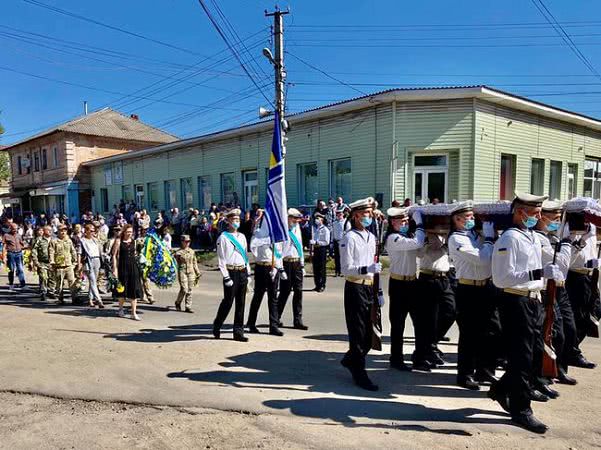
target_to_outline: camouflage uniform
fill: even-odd
[[[54,290],[54,286],[55,284],[53,274],[50,267],[49,248],[52,238],[38,237],[33,245],[31,255],[34,269],[37,270],[40,292],[42,299],[45,299],[46,295]]]
[[[74,270],[77,263],[77,254],[73,243],[69,237],[65,236],[62,240],[58,238],[51,241],[49,247],[49,261],[55,272],[56,287],[58,296],[61,303],[63,302],[63,286],[65,279],[71,292],[72,302],[77,302],[77,281],[75,278]]]
[[[200,271],[197,263],[195,251],[189,247],[185,249],[179,249],[174,255],[178,265],[178,278],[180,285],[180,289],[175,304],[179,309],[183,300],[186,309],[191,309],[191,304],[192,288],[195,286],[200,276]]]

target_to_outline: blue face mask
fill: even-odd
[[[371,217],[363,217],[361,220],[361,224],[365,227],[369,227],[372,224],[373,220]]]
[[[538,221],[539,220],[535,217],[529,216],[526,218],[528,219],[522,220],[523,225],[529,229],[535,227]]]
[[[464,226],[466,230],[470,230],[474,228],[475,224],[475,220],[473,219],[467,219]]]
[[[547,231],[552,232],[559,230],[560,226],[560,222],[553,221],[555,222],[550,222],[547,226]]]
[[[238,222],[232,222],[232,227],[236,230],[240,227],[240,223]]]
[[[403,225],[399,228],[399,232],[404,235],[408,235],[407,234],[409,230],[409,226],[407,225]]]

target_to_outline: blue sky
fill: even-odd
[[[6,129],[2,144],[16,142],[48,126],[82,114],[82,101],[87,100],[91,111],[107,105],[128,114],[137,113],[142,120],[185,138],[255,120],[257,108],[268,103],[231,55],[196,0],[105,0],[101,2],[66,0],[8,0],[3,2],[0,29],[0,120]],[[486,84],[595,117],[601,117],[601,77],[595,76],[561,39],[530,0],[483,1],[340,1],[292,0],[279,6],[290,6],[291,14],[286,17],[286,63],[288,74],[288,111],[294,112],[392,87]],[[245,60],[256,58],[248,67],[268,98],[273,97],[271,65],[261,55],[261,48],[269,45],[271,19],[264,17],[264,9],[273,9],[273,1],[230,0],[218,2],[221,11],[245,45],[237,47]],[[601,2],[590,0],[577,1],[542,0],[595,70],[601,71]],[[138,35],[142,38],[49,10],[32,3],[49,5]],[[217,19],[216,0],[205,0]],[[304,64],[302,60],[328,73],[343,84]]]

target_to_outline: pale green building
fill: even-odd
[[[289,206],[315,205],[315,199],[342,196],[347,202],[370,195],[378,197],[386,207],[394,199],[430,200],[437,198],[446,202],[465,199],[486,200],[508,199],[518,190],[564,199],[579,195],[601,196],[601,121],[484,86],[469,87],[390,90],[314,109],[288,117],[291,127],[287,141],[286,180]],[[207,209],[211,202],[236,202],[247,208],[254,202],[263,204],[273,125],[268,121],[88,162],[84,166],[91,171],[94,210],[107,213],[120,199],[136,199],[138,204],[154,212],[162,209],[195,207]]]

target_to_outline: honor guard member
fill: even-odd
[[[72,303],[77,303],[77,283],[75,277],[74,270],[78,260],[76,250],[72,241],[67,234],[67,225],[60,225],[58,229],[58,235],[56,239],[53,239],[49,245],[49,262],[55,273],[56,281],[55,281],[59,304],[64,304],[63,284],[66,279],[71,295]]]
[[[449,255],[455,267],[458,284],[455,296],[459,331],[457,374],[457,385],[472,390],[479,390],[479,383],[497,381],[494,376],[498,346],[494,338],[498,337],[499,329],[494,286],[490,283],[491,271],[491,261],[495,231],[492,223],[484,221],[483,228],[484,240],[474,229],[475,221],[472,201],[457,203],[451,211],[451,233],[448,240]]]
[[[49,248],[51,241],[51,230],[50,226],[44,226],[42,229],[43,235],[36,239],[32,249],[31,255],[34,268],[37,272],[39,280],[40,295],[40,299],[45,302],[49,289],[50,262],[49,255]]]
[[[572,246],[569,237],[570,233],[567,221],[561,231],[562,205],[560,201],[543,201],[541,217],[536,226],[536,236],[539,240],[542,250],[542,262],[543,266],[550,263],[555,259],[555,263],[559,268],[565,281],[567,276],[571,260]],[[575,356],[580,354],[574,317],[564,282],[557,281],[556,285],[553,332],[553,347],[557,357],[558,383],[576,385],[576,380],[568,375],[568,362]],[[539,343],[537,359],[535,359],[535,369],[542,366],[542,352],[545,347]],[[553,392],[548,392],[548,387],[544,386],[539,390],[544,394],[550,397],[557,397]],[[546,296],[543,292],[543,301]],[[560,247],[556,250],[558,243]],[[558,233],[563,233],[560,237]]]
[[[175,252],[174,256],[178,264],[178,278],[180,285],[180,289],[175,304],[175,309],[181,312],[181,305],[183,300],[186,313],[193,313],[191,306],[192,288],[197,285],[201,275],[198,265],[195,252],[190,246],[191,239],[189,235],[181,235],[181,248]]]
[[[340,255],[340,243],[344,234],[347,230],[347,222],[346,222],[344,209],[336,210],[336,218],[332,226],[332,233],[334,249],[335,272],[335,276],[341,276]]]
[[[325,216],[317,212],[314,217],[315,228],[313,238],[310,242],[314,249],[312,260],[315,286],[314,291],[321,292],[325,291],[326,285],[326,266],[328,251],[330,244],[330,229],[324,225]]]
[[[349,370],[356,384],[361,388],[372,391],[377,391],[378,387],[369,378],[365,369],[365,358],[371,347],[373,329],[372,328],[371,311],[374,300],[374,292],[373,279],[375,273],[381,273],[382,267],[379,262],[375,263],[376,247],[376,237],[366,229],[373,223],[374,198],[369,197],[350,204],[351,211],[350,216],[351,230],[345,233],[340,245],[341,257],[341,269],[346,280],[344,290],[344,304],[346,324],[348,332],[349,349],[340,363]],[[378,300],[382,306],[384,301],[383,297],[380,293]]]
[[[301,232],[299,224],[303,217],[301,213],[295,208],[288,209],[288,224],[289,228],[288,233],[289,240],[285,242],[282,249],[283,267],[286,274],[286,280],[282,279],[280,283],[280,290],[278,298],[278,309],[279,327],[283,327],[282,320],[282,315],[291,291],[293,291],[293,324],[294,328],[307,331],[308,327],[304,325],[302,317],[302,296],[303,278],[305,274],[304,263],[304,257]]]
[[[154,304],[155,302],[151,286],[151,282],[146,274],[145,276],[141,270],[143,299],[142,300],[149,304]],[[146,236],[149,226],[145,223],[140,226],[140,234],[136,241],[136,250],[138,255],[142,255],[145,242]]]
[[[510,413],[514,423],[536,433],[545,433],[548,427],[535,418],[530,407],[532,391],[530,382],[533,371],[533,350],[542,330],[538,322],[541,306],[541,291],[545,285],[544,278],[561,281],[563,277],[558,266],[554,264],[547,264],[543,270],[541,244],[533,230],[541,216],[542,204],[548,197],[517,193],[512,205],[513,226],[505,231],[494,245],[492,264],[492,273],[494,285],[499,288],[499,305],[507,355],[507,368],[502,378],[491,386],[489,397],[499,402],[502,407]]]
[[[265,293],[267,292],[267,300],[269,319],[269,333],[276,336],[283,336],[283,332],[278,328],[279,320],[277,298],[277,287],[280,279],[286,281],[287,277],[282,264],[282,243],[272,244],[269,234],[268,227],[263,226],[263,217],[260,224],[255,231],[251,239],[250,248],[255,260],[255,268],[254,277],[255,281],[253,297],[251,302],[247,324],[250,333],[261,333],[256,326],[257,316]]]
[[[227,230],[222,232],[217,241],[217,251],[219,267],[223,277],[224,297],[220,304],[213,326],[213,334],[216,339],[220,339],[220,330],[233,305],[235,304],[233,336],[235,341],[247,342],[248,338],[244,334],[244,318],[245,300],[248,282],[250,277],[250,267],[246,251],[247,245],[245,236],[237,231],[240,226],[240,209],[231,209],[226,215]]]
[[[406,371],[410,370],[403,360],[404,331],[406,318],[410,315],[415,332],[415,351],[412,358],[414,370],[430,371],[430,367],[426,359],[431,351],[426,344],[427,340],[423,334],[424,329],[420,314],[423,310],[421,303],[423,299],[418,295],[416,278],[417,268],[417,253],[424,245],[425,237],[420,210],[416,210],[412,215],[417,227],[414,236],[409,233],[409,217],[406,208],[390,208],[387,212],[389,223],[389,228],[384,244],[390,259],[389,304],[389,318],[391,325],[391,346],[390,365],[394,368]]]
[[[594,269],[599,267],[599,261],[597,257],[597,249],[596,226],[588,223],[588,231],[580,236],[575,233],[571,236],[573,243],[572,257],[566,283],[566,288],[574,316],[576,326],[578,345],[583,341],[591,324],[591,314],[597,290],[593,285],[591,276]],[[592,369],[596,367],[595,363],[587,360],[578,348],[573,354],[569,362],[570,366]]]
[[[443,365],[442,353],[438,348],[437,344],[446,334],[454,322],[455,318],[455,299],[449,278],[450,263],[447,249],[443,236],[435,233],[427,233],[424,247],[418,253],[419,261],[418,298],[422,305],[423,317],[424,337],[429,340],[426,345],[429,351],[428,361],[434,365]]]

